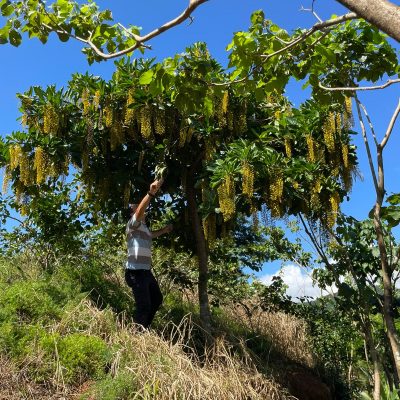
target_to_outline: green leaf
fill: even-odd
[[[10,44],[11,44],[16,47],[18,47],[21,43],[22,39],[21,34],[17,31],[13,29],[11,31],[10,29],[9,36]]]
[[[141,75],[139,79],[139,83],[143,85],[149,84],[152,81],[154,74],[153,70],[148,70]]]
[[[1,7],[1,12],[2,16],[7,17],[14,13],[14,8],[10,1],[6,1]]]

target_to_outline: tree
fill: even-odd
[[[400,18],[400,6],[386,0],[336,0],[340,3],[357,14],[360,17],[371,23],[394,39],[400,42],[400,28],[398,22]]]
[[[251,93],[245,85],[231,86],[217,84],[230,82],[221,67],[211,58],[204,44],[196,44],[184,54],[156,64],[151,61],[126,59],[117,63],[117,70],[110,82],[87,75],[74,75],[66,90],[35,87],[20,95],[22,119],[28,129],[24,132],[15,132],[7,140],[2,162],[7,168],[6,174],[23,204],[26,195],[33,207],[43,184],[56,181],[60,175],[67,174],[70,161],[75,166],[88,202],[93,204],[97,215],[116,216],[128,201],[143,192],[157,166],[164,165],[169,169],[164,186],[171,199],[181,243],[196,253],[199,265],[199,301],[202,320],[206,329],[211,329],[207,284],[208,278],[208,254],[215,237],[222,237],[235,229],[235,220],[243,213],[249,215],[267,205],[273,217],[304,212],[328,226],[333,226],[339,203],[351,185],[351,174],[356,162],[353,150],[349,147],[348,126],[349,116],[343,105],[335,105],[335,111],[310,101],[298,110],[292,108],[280,91],[267,86],[261,95]],[[345,161],[342,166],[342,154],[333,155],[333,148],[345,149]],[[160,199],[156,209],[162,209],[164,200]],[[310,192],[314,193],[311,202],[306,194]],[[185,217],[189,213],[191,226]]]

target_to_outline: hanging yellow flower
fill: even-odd
[[[222,184],[217,189],[218,193],[220,208],[223,215],[224,221],[228,221],[234,216],[235,212],[235,188],[233,176],[229,175],[226,175]]]
[[[49,103],[47,103],[44,108],[43,125],[43,132],[46,134],[54,133],[53,134],[57,133],[59,126],[59,116],[53,105]]]
[[[333,112],[329,112],[327,120],[324,123],[322,127],[325,145],[330,153],[333,153],[335,149],[335,139],[334,137],[336,129],[335,124],[335,117]]]
[[[329,200],[330,210],[327,214],[327,226],[328,228],[332,228],[336,222],[337,217],[339,209],[340,199],[339,194],[336,192],[331,194]]]
[[[313,138],[311,134],[310,134],[306,136],[306,139],[308,151],[308,160],[311,162],[315,162],[316,158],[315,155],[315,144]]]
[[[349,161],[348,157],[349,153],[349,148],[347,144],[343,143],[342,144],[342,149],[341,147],[342,153],[343,167],[346,168],[350,167],[349,166]]]
[[[34,163],[34,168],[36,171],[36,183],[39,185],[43,183],[46,179],[47,175],[47,156],[43,148],[39,146],[35,148]]]
[[[5,195],[7,194],[9,182],[11,178],[11,172],[9,166],[6,166],[4,170],[3,180],[2,187],[2,194]]]
[[[21,152],[20,161],[19,159],[20,177],[20,181],[26,186],[30,185],[31,184],[33,180],[31,174],[31,169],[29,156],[26,152]]]
[[[291,142],[289,138],[285,138],[284,142],[285,148],[285,152],[287,157],[290,159],[292,158],[292,149]]]
[[[246,161],[245,160],[242,164],[242,192],[248,199],[252,199],[254,192],[254,168]]]
[[[96,90],[95,94],[93,98],[93,106],[96,111],[97,111],[100,105],[101,95],[100,90]]]
[[[135,111],[132,107],[135,101],[134,96],[134,89],[132,88],[128,90],[128,95],[126,103],[126,109],[124,123],[127,126],[129,126],[134,122],[135,118]]]
[[[166,122],[165,120],[166,118],[164,109],[156,108],[154,111],[154,123],[155,133],[158,135],[163,136],[165,133],[166,126],[165,128]]]
[[[86,116],[89,114],[90,108],[90,103],[89,96],[90,98],[89,90],[85,88],[82,93],[81,101],[83,106],[83,115]]]
[[[151,111],[150,106],[146,105],[145,106],[141,108],[140,114],[141,132],[143,139],[150,140],[152,135],[151,115]]]
[[[344,110],[343,117],[343,124],[345,128],[347,130],[351,128],[354,124],[352,109],[352,101],[351,97],[347,96],[345,96]]]
[[[229,100],[229,94],[227,90],[226,92],[224,92],[222,99],[222,110],[223,114],[226,114],[228,110]]]
[[[110,105],[108,104],[107,104],[104,109],[103,112],[103,117],[105,126],[108,128],[112,126],[114,120],[113,111]]]

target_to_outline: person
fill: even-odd
[[[132,290],[136,305],[136,309],[134,317],[134,321],[138,324],[147,329],[150,325],[157,311],[162,304],[163,298],[159,285],[151,270],[152,263],[151,252],[152,239],[172,231],[172,225],[168,225],[161,229],[151,232],[146,225],[146,210],[149,204],[159,190],[162,184],[162,180],[155,180],[150,186],[149,190],[145,196],[139,204],[130,204],[128,208],[129,216],[129,220],[126,226],[126,235],[128,255],[125,271],[125,279],[127,284]]]

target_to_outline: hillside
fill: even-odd
[[[0,399],[28,399],[220,399],[294,399],[290,394],[311,389],[327,397],[328,387],[315,377],[317,361],[311,351],[304,324],[295,318],[281,313],[254,312],[251,316],[246,314],[243,307],[231,304],[213,309],[216,339],[206,345],[194,304],[194,293],[179,290],[174,285],[164,286],[166,295],[163,307],[150,331],[140,333],[131,321],[133,301],[127,288],[123,283],[121,264],[111,267],[88,260],[59,260],[44,270],[42,257],[35,258],[32,254],[22,254],[12,259],[0,259],[0,334],[1,362]],[[306,382],[309,389],[300,388]]]

